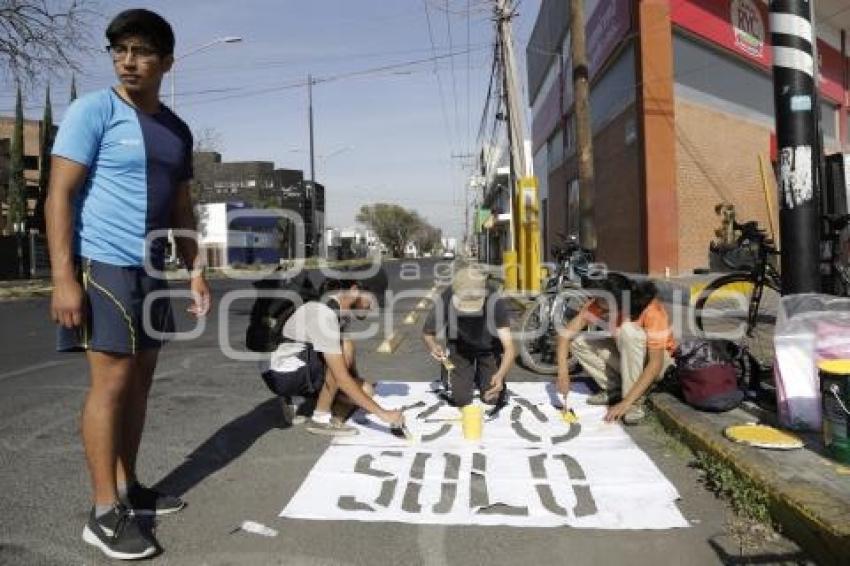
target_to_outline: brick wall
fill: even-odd
[[[634,272],[645,271],[645,260],[640,166],[637,139],[626,140],[627,127],[635,131],[636,110],[631,106],[594,135],[594,158],[596,181],[595,213],[598,245],[597,254],[599,261],[605,262],[613,269]],[[565,164],[552,172],[549,177],[548,229],[549,243],[558,244],[558,232],[567,232],[567,187],[570,180],[577,177],[577,163],[574,155],[566,160]]]
[[[768,228],[768,216],[759,165],[759,153],[764,157],[770,184],[773,180],[770,162],[770,129],[765,125],[722,111],[688,101],[677,96],[675,111],[676,121],[676,147],[679,223],[679,269],[681,274],[688,273],[694,268],[708,266],[708,246],[721,222],[714,212],[714,206],[725,199],[735,205],[739,221],[757,220],[763,227]],[[771,183],[770,194],[777,212],[775,189]]]

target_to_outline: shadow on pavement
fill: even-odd
[[[288,428],[282,417],[281,401],[276,397],[263,402],[247,413],[242,415],[223,426],[201,445],[186,457],[186,461],[171,472],[157,483],[156,488],[174,495],[182,495],[211,475],[224,468],[244,453],[263,435],[273,429]]]
[[[792,552],[767,552],[760,554],[735,555],[731,554],[724,549],[722,545],[713,538],[710,538],[708,543],[716,553],[722,564],[728,566],[740,564],[768,564],[772,565],[781,564],[798,564],[803,565],[812,564],[811,560],[802,551]]]

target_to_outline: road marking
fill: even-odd
[[[0,381],[3,381],[7,379],[49,368],[67,364],[70,361],[50,361],[29,366],[13,371],[0,374]]]
[[[386,338],[377,349],[377,353],[381,353],[390,354],[396,351],[405,337],[402,333],[396,331]]]
[[[419,310],[412,310],[408,314],[403,321],[403,324],[408,325],[412,325],[416,323],[419,315]]]

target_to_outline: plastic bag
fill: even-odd
[[[820,430],[822,420],[820,390],[817,363],[820,359],[838,357],[844,352],[850,351],[850,338],[844,335],[845,329],[850,329],[850,299],[818,294],[797,294],[783,297],[778,314],[774,337],[775,355],[774,373],[776,385],[779,423],[784,427],[800,430]]]

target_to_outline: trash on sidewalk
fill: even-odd
[[[782,450],[789,450],[802,448],[804,445],[803,441],[797,436],[766,425],[750,423],[743,425],[736,425],[727,427],[724,431],[724,436],[734,442],[744,444],[758,448]]]
[[[783,296],[778,313],[774,338],[776,360],[774,367],[779,422],[781,426],[793,429],[816,431],[821,430],[822,418],[820,384],[816,363],[825,359],[850,358],[850,299],[812,293]]]
[[[267,537],[275,537],[279,534],[276,530],[254,521],[247,520],[242,522],[242,524],[231,532],[231,534],[241,531],[247,532]]]

